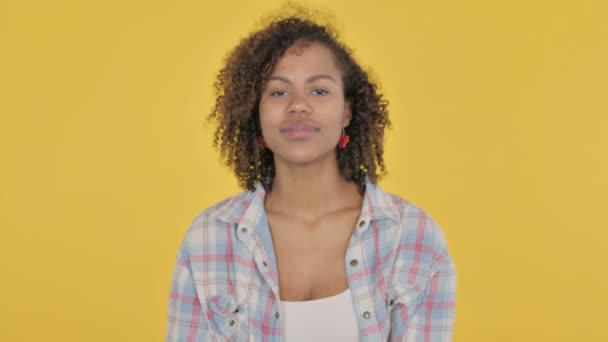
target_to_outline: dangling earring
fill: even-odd
[[[348,145],[350,140],[350,136],[349,135],[345,133],[345,129],[343,128],[342,134],[341,136],[338,144],[339,148],[343,149]]]

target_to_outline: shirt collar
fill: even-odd
[[[264,206],[264,198],[266,192],[262,185],[258,182],[254,191],[244,191],[239,194],[221,202],[214,216],[221,221],[238,226],[240,230],[253,231],[257,226],[261,219],[265,215]],[[397,197],[383,191],[379,186],[374,184],[370,181],[368,176],[365,177],[366,189],[363,200],[361,212],[357,225],[364,223],[357,227],[361,231],[365,231],[371,222],[386,219],[398,222],[400,215],[400,210]]]
[[[399,222],[400,214],[399,202],[397,197],[382,190],[379,186],[374,184],[370,181],[368,176],[366,176],[366,189],[361,210],[360,221],[364,221],[368,223],[381,220],[388,219],[394,222]],[[362,231],[366,230],[369,225],[364,223]]]

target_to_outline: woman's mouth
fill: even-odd
[[[280,130],[283,135],[289,139],[298,140],[305,140],[311,138],[319,129],[314,127],[308,126],[300,126],[302,127],[295,126],[297,127],[292,127]]]

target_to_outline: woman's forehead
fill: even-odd
[[[313,42],[297,42],[290,46],[276,63],[272,74],[293,73],[320,73],[338,75],[340,72],[333,53],[330,49],[321,43]]]

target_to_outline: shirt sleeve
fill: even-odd
[[[429,271],[426,284],[417,303],[411,312],[405,306],[401,306],[393,317],[400,319],[399,325],[400,336],[394,336],[389,340],[394,341],[417,342],[447,342],[452,341],[453,327],[455,315],[456,285],[456,270],[455,265],[448,251],[447,244],[443,231],[432,219],[423,212],[421,216],[425,220],[423,232],[425,236],[424,241],[428,241],[432,247],[432,254],[428,267]]]
[[[202,311],[201,306],[196,290],[193,276],[185,241],[184,241],[176,259],[173,275],[169,299],[166,335],[165,342],[184,341],[193,342],[198,341],[202,341],[207,337],[208,331],[207,324]]]

